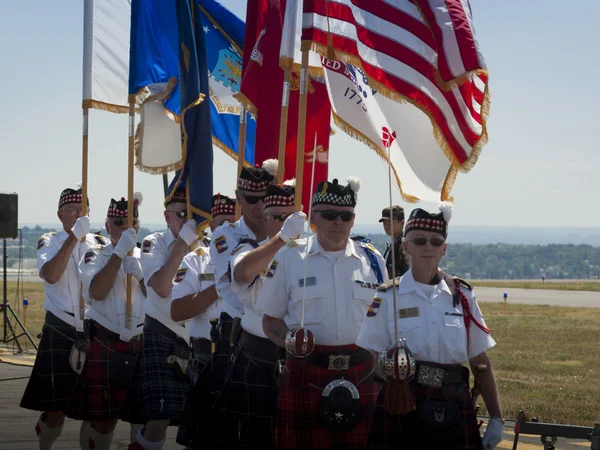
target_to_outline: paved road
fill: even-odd
[[[33,431],[38,418],[38,412],[21,409],[18,405],[32,368],[0,363],[0,450],[32,450],[37,448],[37,437]],[[79,431],[80,423],[67,419],[62,435],[52,448],[56,450],[79,450]],[[111,450],[125,450],[129,442],[129,425],[120,422],[116,430]],[[524,450],[543,449],[538,437],[522,436],[519,441],[518,450]],[[568,450],[583,450],[591,448],[589,442],[581,441],[569,443],[563,440],[559,440],[556,448]],[[497,447],[501,449],[511,449],[514,436],[512,428],[514,423],[507,422],[504,434],[504,441]],[[171,450],[182,449],[175,442],[176,429],[171,427],[168,432],[167,440],[164,450]]]
[[[533,289],[499,288],[476,287],[475,290],[478,302],[499,302],[503,301],[503,295],[507,292],[509,304],[528,304],[537,305],[541,304],[557,306],[584,307],[600,308],[600,292],[582,291],[537,290]]]

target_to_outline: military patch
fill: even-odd
[[[367,312],[367,317],[375,317],[379,311],[382,301],[382,299],[380,298],[375,297]]]
[[[215,240],[215,246],[217,250],[218,253],[220,254],[224,252],[228,249],[227,239],[223,235],[218,237]]]
[[[381,285],[377,284],[379,283],[367,282],[360,280],[355,280],[355,282],[361,286],[361,287],[375,290],[376,289]]]
[[[148,240],[144,240],[142,244],[142,253],[150,253],[152,246],[152,241]]]
[[[268,271],[266,275],[266,277],[271,278],[273,277],[277,268],[278,264],[279,263],[275,260],[274,259],[272,263],[270,266]]]
[[[201,273],[203,274],[199,274],[198,279],[199,277],[199,281],[214,281],[215,279],[215,274],[213,273]]]
[[[399,318],[402,319],[408,318],[419,317],[419,308],[417,307],[411,307],[413,308],[408,308],[400,309],[399,312]]]
[[[45,236],[42,236],[39,240],[37,246],[37,250],[41,249],[45,244],[46,244],[47,240]]]
[[[176,284],[180,283],[185,277],[185,276],[187,272],[188,268],[179,268],[174,277],[173,283]]]
[[[84,263],[86,263],[86,264],[96,258],[96,253],[93,251],[89,251],[85,253],[84,258]]]

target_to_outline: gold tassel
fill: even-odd
[[[389,414],[396,415],[404,415],[416,410],[416,401],[410,387],[408,382],[404,381],[402,382],[392,382],[388,383],[385,394],[385,407]]]

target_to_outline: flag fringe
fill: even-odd
[[[391,164],[385,151],[368,137],[342,119],[339,115],[332,111],[334,122],[339,128],[351,137],[363,143],[368,147],[375,151],[380,158],[387,164]],[[402,186],[399,176],[395,168],[392,163],[391,167],[398,187],[401,195],[404,200],[409,203],[417,203],[420,199],[404,192]]]
[[[369,76],[363,68],[359,57],[337,50],[336,51],[336,59],[342,62],[351,64],[360,68],[368,79],[369,85],[377,89],[377,92],[390,99],[399,103],[408,102],[420,110],[428,116],[433,126],[433,136],[444,153],[453,166],[457,166],[460,171],[467,174],[474,166],[478,158],[483,147],[488,142],[487,127],[487,117],[489,113],[491,100],[489,93],[489,81],[485,85],[484,98],[481,109],[482,129],[481,135],[473,147],[467,159],[461,163],[453,152],[451,147],[435,120],[432,112],[425,106],[408,97],[402,95]],[[322,55],[326,55],[327,50],[327,46],[317,42],[311,41],[302,41],[302,48],[308,48]]]
[[[296,74],[300,74],[301,68],[301,64],[294,62],[293,58],[287,57],[280,57],[280,68],[284,70],[290,70],[296,73]],[[308,65],[308,73],[311,78],[316,81],[321,83],[325,83],[325,76],[323,68],[319,66],[312,66]]]
[[[129,107],[125,106],[107,103],[91,99],[84,99],[82,102],[82,108],[94,109],[101,110],[113,113],[120,114],[129,114]]]
[[[249,113],[254,120],[257,120],[258,111],[255,105],[240,91],[233,95],[234,98],[245,108],[247,113]]]
[[[141,163],[142,140],[142,136],[141,121],[137,126],[134,140],[135,158],[136,158],[135,167],[142,172],[152,174],[165,174],[169,172],[179,170],[182,166],[182,161],[177,162],[166,166],[156,167],[146,166]]]
[[[229,156],[236,161],[237,161],[238,157],[235,151],[214,136],[212,138],[213,145],[214,145],[223,151]],[[244,166],[247,167],[251,167],[251,164],[246,161],[244,161]]]

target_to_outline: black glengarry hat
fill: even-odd
[[[264,200],[265,208],[274,207],[294,206],[295,202],[295,179],[284,181],[283,185],[277,185],[273,184],[268,186]]]
[[[313,196],[312,206],[323,204],[324,205],[356,207],[357,194],[360,189],[361,183],[360,179],[353,177],[348,177],[345,181],[349,184],[345,185],[339,184],[338,179],[333,179],[331,182],[327,181],[321,182],[317,187]]]
[[[211,214],[213,218],[219,215],[231,215],[235,214],[236,203],[235,199],[233,199],[225,195],[218,193],[212,197],[211,204]]]
[[[405,225],[405,236],[409,231],[420,230],[439,233],[446,238],[448,234],[448,225],[451,219],[453,210],[453,204],[448,202],[444,202],[439,207],[440,211],[439,213],[433,214],[420,208],[414,209],[411,213]]]
[[[128,218],[128,204],[127,200],[123,197],[121,197],[121,200],[117,201],[115,199],[111,199],[107,214],[108,218]],[[139,216],[138,207],[141,205],[143,198],[142,194],[139,191],[134,194],[134,200],[133,217],[137,218]]]
[[[264,161],[262,167],[244,167],[241,172],[238,181],[237,189],[254,192],[264,192],[270,184],[272,184],[278,168],[278,161],[274,159],[271,159]]]

